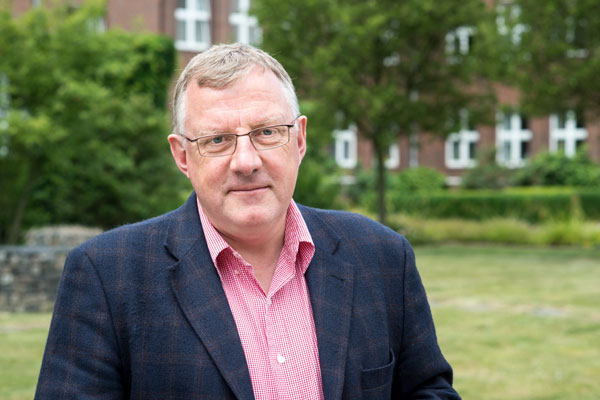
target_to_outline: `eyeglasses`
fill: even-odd
[[[239,134],[227,133],[201,136],[193,139],[181,135],[190,142],[195,142],[199,152],[202,156],[213,157],[225,156],[234,154],[237,146],[237,137],[248,136],[255,149],[259,151],[274,149],[285,145],[289,142],[290,136],[290,130],[294,125],[298,116],[289,124],[281,124],[257,128],[244,134]]]

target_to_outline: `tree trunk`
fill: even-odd
[[[17,204],[12,223],[8,233],[7,242],[9,244],[16,244],[18,241],[20,236],[23,219],[25,213],[26,207],[28,203],[35,183],[34,179],[31,178],[26,181]]]

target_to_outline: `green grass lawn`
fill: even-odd
[[[6,400],[29,399],[33,398],[34,393],[50,322],[51,314],[16,314],[0,313],[0,399]]]
[[[441,348],[455,369],[455,386],[465,399],[556,400],[560,399],[595,400],[600,399],[600,251],[575,249],[537,249],[471,246],[420,247],[416,249],[417,261],[431,303]]]
[[[455,386],[465,400],[568,400],[598,400],[600,392],[600,250],[564,249],[536,249],[513,247],[474,246],[416,247],[417,261],[432,307],[441,347],[455,371]],[[0,399],[32,399],[34,391],[50,319],[48,314],[0,314]]]

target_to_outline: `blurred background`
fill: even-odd
[[[173,163],[166,138],[170,131],[170,94],[175,78],[191,57],[217,43],[246,42],[264,49],[281,61],[295,83],[302,112],[308,116],[308,153],[302,164],[294,200],[310,206],[351,210],[373,217],[411,240],[432,307],[442,349],[455,370],[455,386],[465,399],[597,399],[600,395],[600,307],[600,23],[597,0],[305,0],[299,3],[279,0],[0,0],[0,372],[0,399],[32,398],[64,256],[72,247],[103,230],[158,215],[181,205],[192,188]]]

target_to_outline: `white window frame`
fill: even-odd
[[[468,26],[457,27],[454,31],[448,33],[446,36],[446,51],[448,55],[467,55],[471,51],[470,46],[470,40],[475,34],[475,28]]]
[[[400,155],[399,148],[397,143],[393,143],[389,148],[388,154],[388,158],[385,160],[384,164],[386,168],[391,170],[396,169],[400,166]]]
[[[506,1],[497,5],[496,10],[496,26],[499,33],[504,36],[510,35],[511,40],[514,45],[519,45],[521,42],[522,35],[528,30],[526,25],[521,23],[517,23],[510,27],[507,23],[505,16],[509,13],[509,18],[514,21],[519,19],[521,13],[521,9],[519,5],[510,1]]]
[[[566,41],[570,44],[575,44],[574,42],[576,38],[576,31],[575,20],[571,17],[566,20],[567,26]],[[584,48],[574,48],[567,50],[567,56],[570,58],[586,58],[589,54],[589,50]]]
[[[341,168],[352,169],[356,167],[357,163],[357,137],[356,128],[352,126],[348,129],[344,130],[338,130],[334,131],[335,143],[335,161]]]
[[[468,127],[468,113],[465,111],[461,111],[461,125],[462,127],[459,132],[453,133],[448,136],[445,142],[445,163],[447,168],[452,169],[457,169],[472,168],[476,166],[477,162],[475,158],[470,153],[470,144],[473,143],[477,144],[479,141],[480,135],[477,130],[470,130]],[[457,159],[453,157],[453,151],[455,144],[458,144],[458,149],[459,155]]]
[[[419,148],[420,150],[419,141],[419,135],[417,130],[413,127],[409,136],[409,167],[413,168],[419,166]]]
[[[251,3],[251,0],[238,0],[239,11],[232,11],[229,16],[229,22],[231,26],[237,28],[237,35],[233,38],[234,42],[256,45],[262,41],[262,32],[258,24],[257,17],[249,15],[249,11]],[[256,36],[255,40],[251,40],[251,32],[254,30]]]
[[[549,123],[550,127],[549,144],[549,148],[551,152],[556,152],[560,149],[558,145],[559,141],[564,141],[564,149],[565,153],[569,158],[575,155],[577,151],[577,141],[586,141],[588,137],[588,133],[586,128],[578,128],[577,125],[576,114],[573,110],[566,112],[564,128],[559,128],[559,116],[556,114],[551,115]]]
[[[186,8],[176,8],[174,13],[176,26],[175,39],[176,39],[175,44],[177,50],[184,51],[190,51],[197,52],[205,50],[209,48],[211,43],[211,8],[210,0],[186,0]],[[198,22],[205,23],[207,28],[204,34],[206,40],[201,42],[196,41],[196,23]],[[181,40],[177,38],[177,24],[181,21],[185,22],[186,27],[185,34],[185,40]],[[209,10],[200,10],[196,7],[198,2],[206,1]]]
[[[515,168],[522,167],[526,162],[526,158],[522,158],[521,149],[522,142],[531,142],[533,135],[530,129],[522,129],[522,116],[517,113],[505,113],[501,112],[497,114],[496,137],[496,159],[498,163],[509,168]],[[510,151],[507,158],[504,152],[505,143],[510,146]],[[505,128],[505,118],[508,118],[509,129]]]

